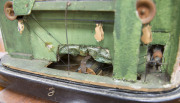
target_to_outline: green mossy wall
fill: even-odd
[[[178,48],[178,44],[179,40],[178,41],[180,30],[179,19],[180,17],[179,12],[180,14],[180,9],[179,4],[180,6],[180,1],[178,0],[154,0],[155,4],[156,2],[157,11],[156,15],[152,22],[151,23],[153,32],[156,32],[160,34],[160,35],[156,35],[160,37],[155,37],[160,39],[158,40],[160,44],[165,45],[164,55],[163,59],[163,63],[165,64],[167,64],[162,66],[162,70],[170,75],[171,75],[176,58]],[[164,40],[167,40],[167,42],[163,43]],[[163,36],[160,36],[161,34]]]
[[[18,27],[17,29],[18,23],[17,23],[18,21],[16,20],[12,21],[8,20],[4,14],[4,5],[6,1],[7,0],[1,0],[0,3],[1,1],[0,6],[1,4],[0,13],[0,22],[2,26],[1,25],[1,30],[3,35],[3,39],[5,42],[5,46],[6,52],[7,50],[10,54],[13,53],[19,53],[30,54],[32,53],[30,41],[30,37],[29,32],[25,26],[25,30],[24,31],[21,35],[18,31]]]
[[[113,72],[114,74],[114,78],[119,79],[131,80],[135,81],[137,77],[137,69],[139,61],[139,49],[140,45],[141,27],[142,25],[136,14],[136,1],[134,0],[126,0],[125,2],[122,0],[117,0],[116,3],[115,17],[114,34],[114,59],[113,64],[114,68]]]
[[[145,72],[146,68],[146,65],[147,61],[146,63],[147,56],[148,46],[146,45],[141,45],[140,48],[139,60],[137,72],[139,73],[137,74],[141,74]]]
[[[29,26],[29,30],[31,34],[31,41],[33,52],[33,54],[34,58],[39,59],[47,59],[52,61],[56,61],[56,54],[58,45],[62,46],[62,45],[66,44],[65,21],[64,23],[64,11],[35,11],[37,12],[32,12],[32,16],[27,16],[27,20],[26,25]],[[93,12],[69,11],[68,14],[68,19],[73,19],[77,20],[82,19],[86,21],[77,21],[69,20],[68,21],[68,38],[69,44],[78,45],[92,46],[101,47],[105,49],[109,49],[110,51],[111,56],[113,59],[113,53],[114,49],[113,44],[113,26],[114,24],[110,22],[102,22],[103,26],[104,34],[104,40],[98,43],[94,37],[96,24],[98,22],[91,21],[87,21],[88,20],[110,20],[110,21],[114,19],[114,13],[112,12]],[[45,43],[43,42],[51,42],[54,47],[55,48],[51,51],[50,51],[45,47]],[[33,19],[34,17],[39,23],[39,24]],[[49,35],[50,32],[52,36]],[[54,37],[55,38],[57,39],[55,41]]]

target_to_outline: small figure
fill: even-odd
[[[97,41],[98,42],[102,41],[104,38],[104,32],[102,26],[102,24],[96,24],[95,32],[96,32],[94,36]]]
[[[18,30],[20,33],[21,35],[24,30],[24,27],[23,20],[21,19],[19,20],[18,21]]]
[[[144,27],[143,28],[142,30],[143,34],[141,38],[141,41],[145,44],[150,44],[148,43],[152,42],[152,37],[151,26],[148,25]]]

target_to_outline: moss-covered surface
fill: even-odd
[[[167,33],[166,37],[167,39],[168,35],[169,33],[169,38],[165,46],[163,61],[164,65],[162,66],[162,70],[170,75],[171,75],[176,58],[178,47],[178,40],[180,31],[180,24],[179,19],[180,17],[179,12],[180,14],[180,9],[179,4],[180,6],[180,1],[178,0],[154,0],[156,4],[157,10],[157,12],[155,17],[151,23],[152,27],[152,30],[155,32],[162,33],[163,36],[155,37],[160,39],[159,42],[163,42],[161,41],[165,40],[164,35],[165,31]],[[160,43],[163,44],[165,43]]]
[[[170,39],[170,34],[168,33],[154,32],[152,33],[152,37],[153,41],[149,44],[152,45],[166,45],[167,43]]]
[[[137,74],[141,74],[145,72],[146,68],[146,65],[147,61],[146,63],[147,56],[148,46],[146,45],[141,45],[140,48],[139,60],[137,72],[139,73]]]
[[[31,12],[31,10],[33,7],[35,0],[13,0],[13,8],[16,16],[17,15],[29,15]]]
[[[177,0],[152,0],[155,2],[156,6],[156,13],[155,17],[152,21],[151,24],[152,26],[152,30],[155,31],[165,32],[169,32],[173,29],[171,29],[173,25],[172,20],[173,20],[172,16],[173,18],[172,12],[173,8],[178,6],[177,4],[173,5],[173,2],[176,3],[179,1]]]
[[[139,62],[139,49],[140,43],[141,27],[142,25],[136,14],[136,0],[126,0],[126,2],[125,2],[122,0],[117,0],[116,3],[115,19],[114,32],[114,62],[113,60],[114,66],[114,77],[118,79],[135,80],[136,80],[137,76],[137,66]]]

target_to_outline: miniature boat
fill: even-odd
[[[174,100],[180,98],[180,81],[179,77],[180,73],[180,63],[179,20],[179,0],[92,0],[12,0],[14,1],[3,0],[0,5],[1,27],[5,48],[8,53],[1,60],[0,74],[2,79],[1,85],[7,86],[12,89],[30,94],[36,96],[54,101],[69,102],[119,102],[120,100],[126,102],[161,102]]]

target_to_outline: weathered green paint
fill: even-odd
[[[72,45],[88,47],[99,47],[109,49],[111,60],[108,55],[109,60],[113,63],[114,71],[114,78],[119,79],[136,80],[137,74],[143,72],[145,69],[145,64],[139,65],[142,61],[143,63],[146,59],[142,57],[147,54],[147,46],[143,45],[144,46],[140,45],[141,32],[141,28],[142,24],[136,15],[136,0],[115,0],[111,1],[105,1],[101,2],[99,1],[94,2],[90,1],[83,2],[77,1],[72,1],[71,5],[68,9],[68,34],[69,44]],[[56,54],[58,45],[62,45],[66,44],[66,38],[64,20],[64,11],[66,6],[66,2],[35,2],[30,15],[29,14],[31,10],[30,8],[33,4],[33,0],[26,2],[29,0],[15,0],[15,5],[14,7],[16,15],[26,15],[28,16],[24,16],[25,29],[21,35],[17,29],[17,20],[10,21],[6,18],[4,14],[3,9],[4,3],[8,0],[1,0],[0,7],[0,18],[1,26],[5,47],[6,49],[12,57],[21,58],[25,58],[44,59],[50,61],[56,61]],[[168,72],[169,76],[171,74],[175,60],[177,52],[179,31],[180,24],[179,17],[179,11],[180,9],[178,5],[180,4],[178,0],[154,0],[156,4],[157,9],[157,13],[154,19],[150,24],[152,26],[153,36],[152,34],[153,40],[149,45],[156,45],[156,44],[165,46],[163,59],[163,63],[167,63],[168,65],[163,65],[162,68],[164,72]],[[102,22],[105,35],[104,41],[97,42],[94,37],[95,31],[95,27],[98,20],[109,21],[112,22]],[[46,46],[47,43],[51,43],[54,48],[50,51]],[[81,55],[85,55],[87,48],[82,48]],[[101,59],[98,59],[95,57],[97,61],[103,62],[107,60],[102,60],[102,57],[97,57]],[[30,17],[33,16],[39,23],[39,24]],[[52,36],[49,36],[49,33],[46,31],[49,31]],[[45,30],[39,25],[41,25],[47,30]],[[92,55],[96,54],[96,52],[92,52]],[[24,7],[29,3],[27,8]],[[54,39],[55,37],[59,42]],[[105,63],[111,63],[109,61]],[[18,3],[22,3],[21,5]]]
[[[68,47],[69,49],[69,54],[70,54],[74,56],[80,55],[83,56],[87,56],[88,54],[92,56],[96,61],[103,63],[112,64],[112,59],[110,53],[108,49],[106,49],[99,47],[84,46],[76,45],[68,45],[70,46],[64,45],[60,45],[59,52],[60,55],[68,54]]]
[[[157,10],[155,18],[153,19],[151,23],[152,27],[153,32],[154,31],[167,32],[171,31],[172,26],[173,26],[172,22],[173,18],[172,17],[172,8],[176,6],[171,3],[176,2],[178,1],[176,0],[171,1],[173,0],[154,0],[154,1],[156,4],[156,10]]]
[[[3,26],[2,27],[3,39],[5,39],[6,43],[6,45],[8,49],[7,49],[10,54],[13,53],[21,53],[30,54],[32,53],[31,48],[30,42],[30,38],[29,31],[28,33],[26,26],[24,32],[21,34],[19,33],[17,28],[13,28],[16,27],[17,27],[17,20],[13,21],[13,22],[6,19],[7,18],[3,15],[1,19],[1,22]]]
[[[20,53],[11,53],[10,55],[14,58],[29,59],[33,59],[33,58],[32,54],[28,54]]]
[[[166,44],[170,39],[170,34],[168,33],[154,32],[152,34],[153,41],[149,44],[152,45],[166,45]]]
[[[167,72],[169,59],[170,54],[169,49],[171,47],[170,42],[169,40],[166,45],[164,47],[164,51],[162,61],[162,62],[165,64],[161,66],[162,73],[163,72]]]
[[[31,54],[32,52],[30,42],[30,37],[29,32],[25,26],[25,28],[23,33],[21,35],[18,31],[17,27],[18,25],[17,20],[12,21],[8,20],[4,14],[4,10],[3,8],[6,1],[7,0],[2,0],[0,4],[1,5],[0,12],[0,22],[2,26],[1,29],[2,34],[6,50],[9,54],[14,53],[18,53]]]
[[[161,33],[167,33],[166,39],[167,38],[169,33],[169,38],[167,42],[166,43],[164,52],[163,57],[163,62],[164,64],[161,69],[165,72],[166,72],[170,75],[171,75],[174,65],[176,58],[178,47],[178,38],[180,31],[179,32],[180,28],[179,20],[180,16],[179,15],[180,11],[179,11],[180,9],[179,4],[180,6],[180,1],[178,0],[154,0],[156,4],[157,12],[155,17],[151,23],[152,27],[152,30]],[[159,35],[159,39],[165,40],[164,37],[165,36],[161,37]]]
[[[171,31],[172,29],[171,34],[172,35],[170,39],[170,45],[171,47],[169,49],[169,54],[170,54],[168,58],[169,64],[168,62],[168,67],[167,71],[170,76],[173,71],[173,68],[175,63],[177,54],[179,41],[180,27],[180,18],[179,20],[180,16],[180,8],[179,4],[180,6],[180,1],[178,0],[175,1],[171,1],[173,6],[172,5],[172,10],[171,15],[172,21],[171,21],[173,25],[172,24]]]
[[[168,65],[164,65],[164,68],[169,75],[170,77],[172,72],[173,72],[173,68],[175,63],[177,54],[178,46],[179,40],[178,42],[179,31],[178,33],[176,32],[177,33],[173,36],[177,36],[175,37],[170,38],[170,42],[167,48],[168,54],[170,54],[165,57],[165,61],[167,64]]]
[[[5,50],[8,51],[8,49],[6,43],[5,35],[2,34],[4,34],[2,29],[2,25],[1,21],[2,23],[2,18],[4,14],[4,9],[1,7],[0,12],[0,25],[1,23],[0,28],[1,32],[4,44]],[[4,0],[0,2],[2,3],[0,5],[2,5],[0,6],[4,5],[6,1]]]
[[[29,15],[31,12],[31,10],[33,7],[35,0],[13,0],[13,8],[16,16],[17,15]]]
[[[113,73],[114,73],[114,77],[120,79],[132,80],[136,80],[137,76],[137,66],[139,62],[139,57],[138,59],[139,53],[140,39],[141,33],[141,29],[142,25],[136,14],[136,1],[134,0],[126,0],[126,2],[125,2],[122,0],[117,0],[116,3],[115,19],[114,32],[114,60],[113,64],[114,68]]]
[[[148,47],[147,45],[141,45],[140,47],[139,60],[138,66],[137,70],[138,74],[141,74],[145,72],[146,68],[147,61],[146,63],[147,59],[147,55]]]
[[[26,26],[30,25],[29,29],[31,37],[31,43],[33,51],[33,54],[34,58],[39,59],[46,59],[52,61],[56,61],[56,56],[57,48],[60,43],[62,44],[66,44],[66,38],[64,20],[61,20],[62,19],[64,19],[64,12],[56,11],[47,11],[41,12],[35,11],[37,12],[32,12],[32,16],[27,16],[27,19]],[[79,45],[92,46],[100,47],[109,49],[112,57],[113,59],[113,23],[102,22],[103,26],[103,31],[104,29],[105,35],[104,40],[100,42],[97,42],[95,38],[94,38],[96,22],[88,21],[78,21],[68,20],[68,34],[69,44]],[[71,12],[69,10],[68,15],[68,19],[74,19],[95,20],[113,20],[114,16],[114,12],[101,12],[97,14],[96,12],[79,12],[81,11]],[[45,43],[43,42],[51,42],[54,47],[53,52],[51,52],[45,47]],[[53,37],[49,36],[48,32],[46,31],[49,31]],[[34,19],[32,18],[36,18],[36,20],[40,23],[38,24]],[[39,25],[41,25],[47,30],[45,30]],[[48,18],[52,19],[53,20],[48,20]],[[41,41],[40,37],[41,38],[43,39]],[[59,42],[56,41],[57,39]],[[59,19],[60,19],[60,20],[56,20]]]
[[[104,2],[100,1],[82,1],[84,2],[80,1],[70,1],[71,5],[68,8],[68,10],[74,10],[89,11],[114,11],[115,7],[114,4],[115,6],[115,0],[111,0],[113,1],[102,1]],[[53,2],[49,1],[47,2],[35,2],[34,6],[32,10],[65,10],[66,8],[67,2],[61,1],[56,2],[52,1]]]

